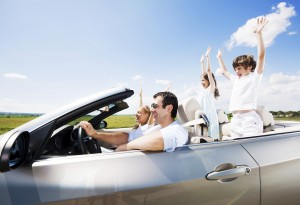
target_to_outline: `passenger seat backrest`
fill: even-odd
[[[188,130],[189,134],[189,139],[190,139],[195,136],[200,136],[207,135],[207,128],[204,123],[205,123],[204,119],[201,119],[201,114],[202,116],[203,112],[201,109],[201,106],[197,100],[196,97],[190,97],[179,103],[178,107],[177,116],[177,120]]]
[[[219,122],[221,124],[230,122],[229,121],[228,116],[227,115],[223,109],[217,109],[217,113]]]
[[[261,118],[263,122],[263,126],[265,127],[270,125],[274,125],[275,123],[273,116],[265,106],[258,106],[256,110],[256,111],[259,115]]]
[[[191,97],[187,99],[186,99],[179,104],[178,107],[177,116],[177,120],[182,124],[191,121],[195,119],[195,113],[196,111],[201,109],[201,107],[199,103],[195,97]]]

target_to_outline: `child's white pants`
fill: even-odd
[[[252,135],[255,135],[263,133],[263,123],[259,115],[254,111],[250,111],[245,113],[239,114],[233,114],[233,116],[231,120],[231,137],[234,138],[244,137]]]

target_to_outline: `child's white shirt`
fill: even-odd
[[[239,78],[239,77],[235,75],[231,75],[230,78],[231,83],[232,82],[233,86],[229,106],[229,110],[230,112],[238,110],[247,110],[256,109],[257,107],[258,89],[260,81],[261,83],[262,78],[262,74],[258,74],[256,70],[252,72],[245,76]]]

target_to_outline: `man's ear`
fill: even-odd
[[[170,105],[166,105],[168,106],[166,107],[168,112],[171,113],[173,109],[173,105],[169,104]]]

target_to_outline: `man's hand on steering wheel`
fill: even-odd
[[[97,140],[92,138],[93,137],[89,137],[96,133],[96,131],[90,123],[85,121],[81,121],[78,128],[78,146],[79,150],[82,154],[101,153],[101,149]]]
[[[86,134],[91,137],[93,137],[96,133],[96,131],[90,123],[86,121],[81,121],[79,124],[80,127],[84,129]]]

